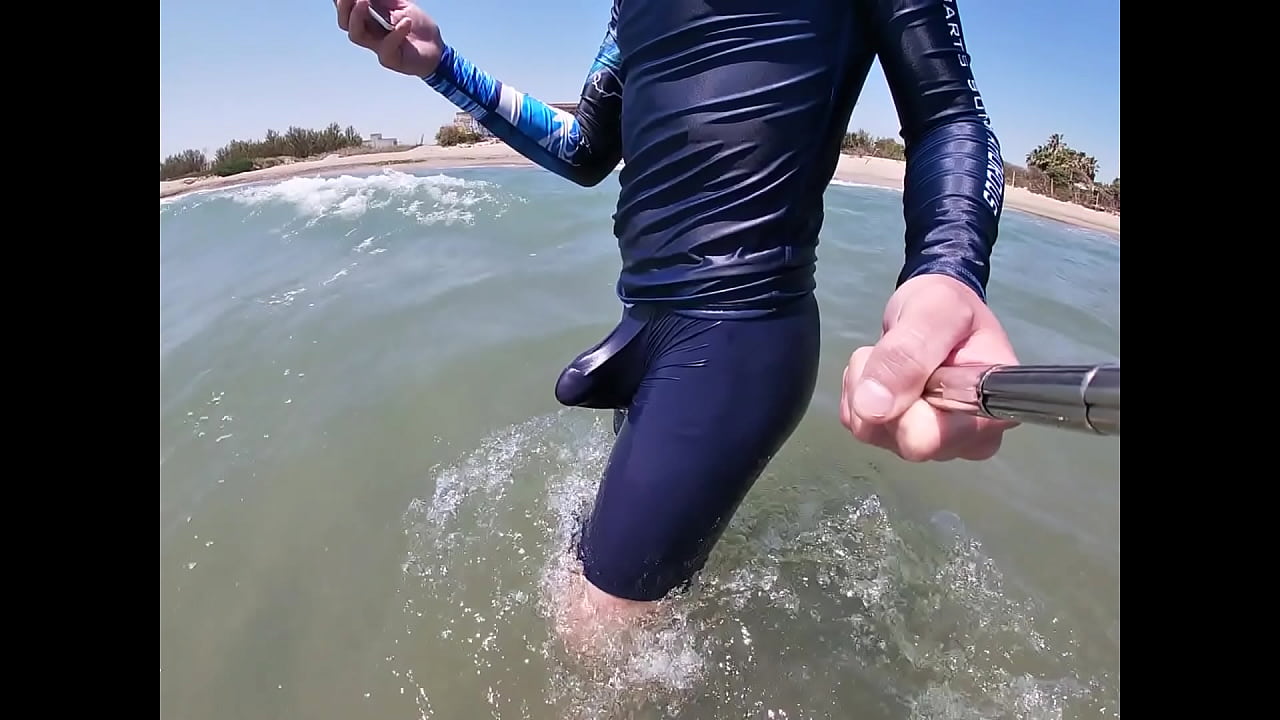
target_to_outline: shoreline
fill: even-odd
[[[399,166],[405,170],[426,169],[456,169],[476,167],[537,166],[501,142],[492,141],[468,146],[423,146],[403,151],[342,156],[332,155],[323,159],[290,163],[225,177],[211,176],[184,180],[162,181],[160,185],[160,199],[171,198],[194,192],[220,189],[269,181],[280,181],[294,177],[327,175],[337,171],[360,171],[382,167]],[[1035,194],[1025,189],[1005,186],[1005,208],[1019,211],[1077,227],[1102,232],[1120,240],[1120,220],[1118,216]],[[881,158],[842,155],[832,179],[836,181],[902,190],[906,162]]]

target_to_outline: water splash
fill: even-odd
[[[613,439],[605,419],[589,413],[566,411],[526,421],[494,435],[454,464],[436,471],[432,497],[413,501],[404,518],[409,544],[403,589],[406,630],[421,657],[466,658],[471,667],[409,667],[395,672],[414,677],[423,717],[430,717],[428,701],[485,703],[492,717],[657,718],[691,708],[701,717],[845,718],[856,702],[863,717],[956,720],[985,717],[1059,719],[1072,701],[1106,689],[1074,677],[1069,650],[1046,640],[1036,606],[1007,592],[999,569],[955,515],[941,515],[921,527],[894,522],[881,500],[856,481],[840,496],[822,496],[820,486],[780,486],[766,476],[746,502],[692,591],[666,601],[651,620],[591,660],[568,654],[551,631],[558,605],[574,578],[573,537],[590,504]]]
[[[486,181],[464,179],[442,174],[420,176],[391,170],[367,176],[343,175],[335,177],[296,177],[270,184],[250,185],[223,191],[222,195],[238,203],[257,209],[278,205],[288,206],[310,226],[325,218],[336,218],[346,221],[357,219],[374,210],[389,209],[414,220],[420,225],[471,223],[475,220],[475,208],[482,205],[491,206],[493,216],[500,216],[515,198],[507,196],[495,185]]]

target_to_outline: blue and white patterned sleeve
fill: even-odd
[[[475,66],[447,44],[438,69],[424,79],[426,83],[514,149],[535,163],[584,187],[598,184],[614,170],[621,158],[620,134],[622,86],[619,56],[615,33],[617,14],[615,5],[607,31],[585,82],[575,114],[558,110],[501,82]]]

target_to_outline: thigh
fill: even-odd
[[[811,297],[781,316],[759,319],[713,321],[670,316],[653,319],[643,335],[645,370],[617,439],[592,512],[582,536],[581,554],[587,579],[608,594],[636,600],[656,600],[687,581],[700,569],[748,490],[803,417],[815,388],[819,351],[819,324],[816,302]]]

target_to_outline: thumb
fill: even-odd
[[[863,420],[874,423],[883,423],[897,418],[920,397],[929,377],[972,332],[974,321],[973,309],[949,292],[922,292],[906,299],[897,317],[871,351],[852,398],[853,411]]]
[[[395,69],[401,62],[402,45],[412,30],[412,22],[410,18],[404,17],[396,24],[394,28],[379,44],[377,53],[380,62],[384,67]]]

